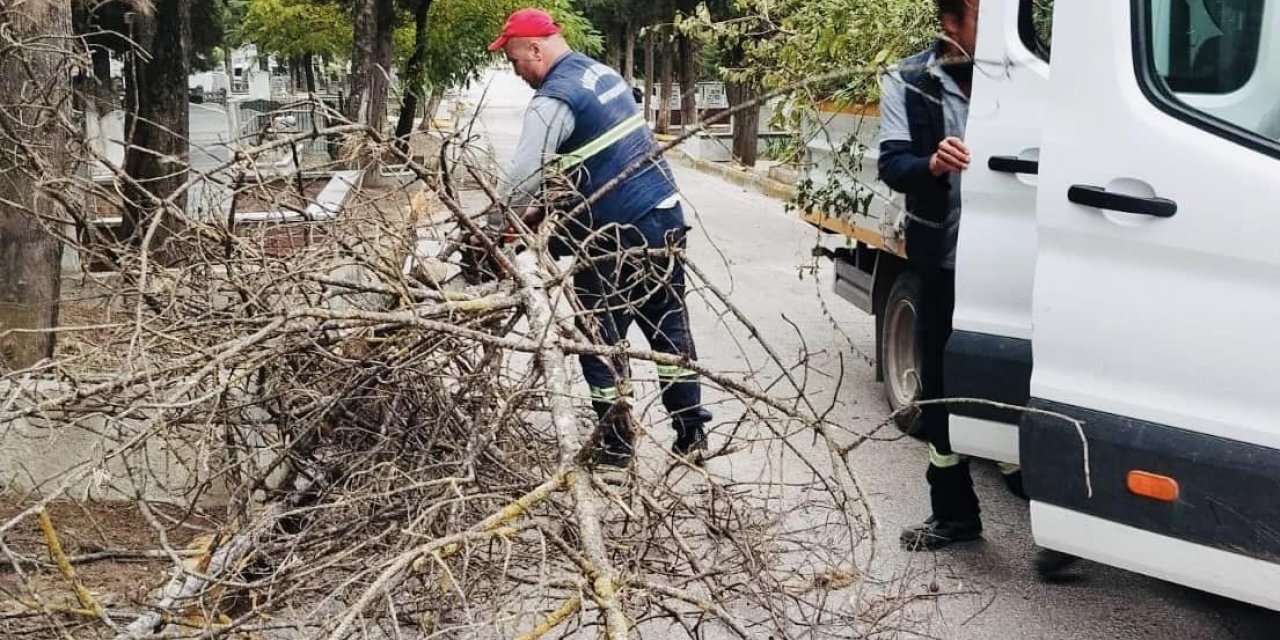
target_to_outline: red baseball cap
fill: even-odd
[[[523,37],[543,37],[561,33],[561,28],[547,12],[534,8],[525,8],[513,12],[508,18],[501,33],[488,47],[488,51],[496,51],[502,48],[510,38]]]

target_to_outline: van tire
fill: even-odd
[[[894,413],[894,421],[899,430],[908,435],[916,435],[921,427],[921,413],[918,407],[911,406],[920,396],[920,373],[923,365],[920,351],[917,347],[915,326],[923,284],[917,275],[909,271],[903,271],[896,278],[885,303],[881,321],[877,323],[880,329],[878,358],[883,377],[883,388],[890,407]]]

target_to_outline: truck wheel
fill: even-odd
[[[885,393],[891,408],[895,413],[895,421],[898,428],[908,435],[916,434],[921,427],[920,411],[916,409],[900,410],[916,401],[920,396],[922,360],[916,343],[915,326],[922,286],[918,276],[905,270],[896,279],[887,298],[882,314],[879,358],[883,375]]]

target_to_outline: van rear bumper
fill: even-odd
[[[1280,565],[1240,554],[1163,535],[1033,500],[1030,507],[1032,528],[1038,545],[1274,610],[1280,610]]]
[[[1280,562],[1280,450],[1035,398],[1029,406],[1079,420],[1079,424],[1046,413],[1030,412],[1023,415],[1019,430],[1019,449],[1025,488],[1033,500],[1084,515],[1270,563]],[[1168,502],[1131,493],[1127,480],[1131,471],[1142,471],[1171,478],[1177,483],[1176,497]],[[1269,588],[1280,595],[1280,580]],[[1180,563],[1178,556],[1169,556],[1164,562]]]

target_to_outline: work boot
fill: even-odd
[[[676,439],[672,446],[672,454],[685,459],[695,466],[702,466],[708,447],[706,435],[702,427],[697,427],[679,431]]]
[[[602,413],[599,424],[599,440],[591,454],[590,464],[597,479],[608,484],[625,484],[630,480],[628,471],[632,460],[634,449],[634,430],[632,426],[632,417],[627,403],[620,401],[607,407]]]
[[[979,519],[959,521],[946,521],[930,516],[924,523],[904,529],[901,534],[900,541],[904,550],[911,551],[929,551],[938,549],[955,542],[974,540],[981,537],[982,525]]]
[[[1039,548],[1034,561],[1035,568],[1041,579],[1048,582],[1060,581],[1065,577],[1062,572],[1078,562],[1080,558],[1076,556],[1059,551],[1045,548]]]
[[[595,455],[607,465],[609,460],[626,460],[619,466],[628,466],[634,450],[635,431],[633,427],[634,422],[628,406],[625,402],[618,402],[609,407],[600,418],[599,425],[599,441]]]

